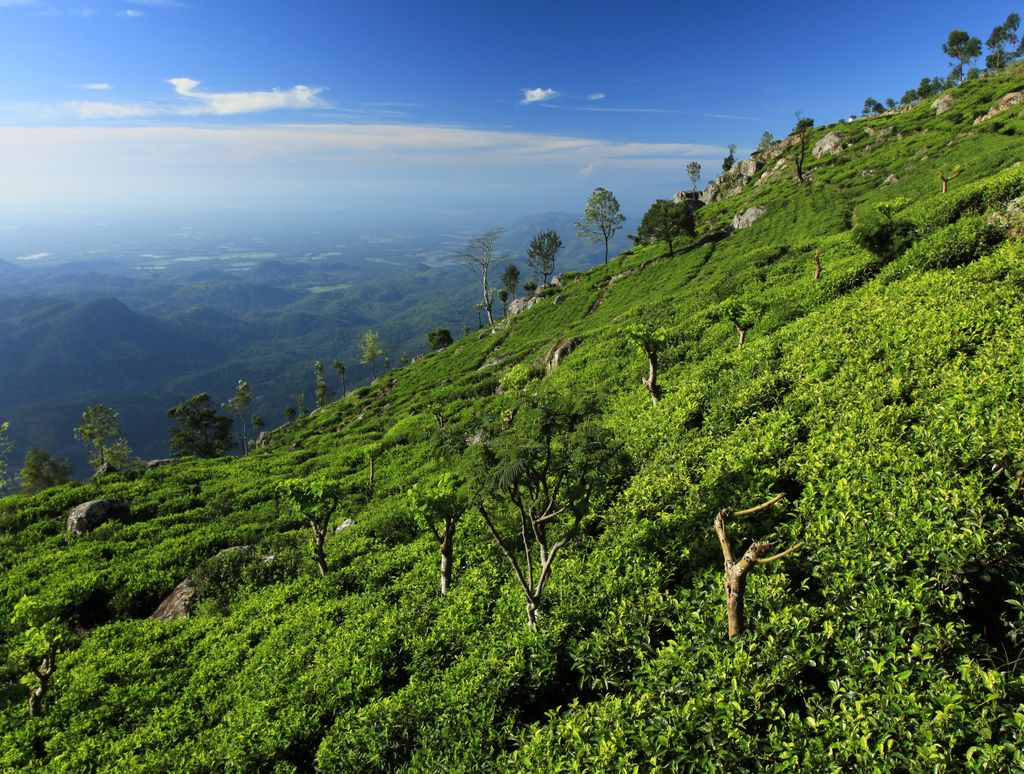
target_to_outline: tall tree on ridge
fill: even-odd
[[[372,376],[376,379],[375,361],[383,355],[384,351],[379,342],[378,334],[374,330],[369,330],[365,332],[360,344],[361,356],[361,364],[370,364]]]
[[[595,189],[589,198],[585,207],[583,218],[575,223],[578,230],[577,236],[591,242],[598,242],[603,239],[605,252],[604,261],[607,265],[609,254],[609,242],[612,236],[620,229],[626,217],[621,213],[619,204],[614,194],[606,189],[600,187]]]
[[[532,239],[527,251],[528,265],[542,280],[542,284],[548,284],[548,278],[553,274],[557,253],[563,248],[563,243],[557,231],[548,229],[537,234]]]

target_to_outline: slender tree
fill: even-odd
[[[607,265],[609,254],[609,242],[611,238],[622,226],[626,216],[621,214],[619,204],[613,193],[603,188],[599,187],[591,194],[585,207],[583,218],[575,223],[578,230],[577,236],[591,242],[599,242],[603,240],[605,253],[604,261]]]
[[[341,398],[345,398],[347,391],[345,378],[346,372],[344,363],[338,359],[333,362],[333,367],[339,378],[341,386],[341,392],[340,394]]]
[[[1017,48],[1019,40],[1018,31],[1021,17],[1015,12],[1011,12],[1003,24],[994,28],[986,43],[990,52],[986,60],[986,66],[991,69],[998,69],[1004,67],[1017,53]]]
[[[804,182],[804,177],[803,173],[806,153],[808,131],[814,126],[814,119],[807,117],[802,117],[801,112],[796,112],[797,122],[792,133],[797,136],[798,141],[798,145],[796,153],[796,174],[799,182]]]
[[[670,257],[674,257],[673,241],[679,237],[686,236],[693,237],[695,230],[694,218],[691,210],[684,202],[676,203],[669,200],[657,200],[650,208],[644,216],[637,233],[637,237],[641,242],[666,241]]]
[[[379,341],[378,334],[372,330],[368,330],[364,334],[360,344],[361,356],[361,364],[370,364],[372,376],[376,379],[375,361],[384,355],[384,351]]]
[[[36,448],[30,448],[26,454],[23,466],[19,475],[22,491],[32,493],[68,482],[71,477],[71,466],[69,460],[54,457],[47,451]]]
[[[239,380],[236,386],[235,394],[224,406],[225,410],[234,418],[239,420],[240,428],[239,438],[243,456],[247,454],[249,450],[248,428],[249,422],[249,411],[252,400],[251,390],[246,380]]]
[[[318,409],[323,408],[329,402],[331,395],[331,391],[324,377],[324,368],[322,362],[318,360],[314,362],[315,384],[315,395],[316,405]]]
[[[502,305],[503,315],[507,317],[510,298],[507,289],[502,288],[498,292],[498,298]]]
[[[537,234],[532,238],[527,251],[528,265],[535,275],[541,278],[542,284],[547,284],[549,277],[553,274],[557,253],[564,247],[558,232],[554,230],[545,230]]]
[[[693,192],[696,192],[700,178],[702,168],[700,163],[696,161],[691,161],[686,166],[686,171],[692,185]]]
[[[607,497],[622,480],[627,460],[606,429],[601,428],[589,412],[559,397],[525,396],[511,414],[495,421],[487,440],[468,447],[474,479],[474,502],[482,516],[487,529],[507,561],[525,599],[527,626],[534,629],[556,557],[576,536],[585,514]]]
[[[497,241],[505,230],[498,228],[494,228],[489,231],[470,239],[466,246],[455,255],[455,262],[469,269],[476,277],[480,285],[482,297],[480,309],[486,312],[488,324],[494,324],[492,309],[494,294],[490,284],[490,273],[493,268],[509,260],[509,256],[497,253]]]
[[[10,425],[8,421],[0,422],[0,494],[4,491],[10,483],[7,470],[8,459],[13,445],[10,436]]]
[[[763,556],[773,547],[769,541],[753,542],[737,562],[734,557],[726,529],[727,525],[733,518],[755,514],[768,508],[783,499],[784,495],[781,494],[757,506],[736,512],[724,507],[715,517],[714,526],[719,539],[724,560],[725,588],[729,638],[734,639],[745,632],[744,599],[747,576],[752,568],[759,564],[766,564],[783,559],[796,551],[804,545],[802,541],[795,544],[784,551],[771,556]]]
[[[293,422],[297,417],[297,411],[295,407],[290,405],[285,408],[284,414],[287,422]]]
[[[438,543],[440,555],[440,596],[446,596],[451,585],[454,544],[456,530],[459,520],[468,508],[468,497],[461,491],[462,483],[453,474],[445,472],[437,481],[430,485],[418,483],[407,491],[407,497],[410,509],[416,517],[425,524]]]
[[[765,131],[761,137],[757,148],[757,152],[762,153],[770,148],[774,144],[775,140],[771,132]]]
[[[519,286],[520,276],[520,271],[517,265],[509,263],[504,272],[501,279],[507,293],[514,301]]]
[[[106,464],[116,468],[124,467],[129,461],[131,454],[126,442],[121,436],[117,421],[119,415],[111,409],[101,404],[94,404],[83,411],[81,424],[74,429],[75,438],[84,442],[93,449],[88,460],[95,470]]]

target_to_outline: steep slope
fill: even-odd
[[[807,162],[807,183],[753,176],[733,195],[700,210],[701,236],[669,259],[665,244],[637,247],[593,271],[565,276],[528,311],[394,372],[273,435],[270,445],[242,460],[186,460],[142,474],[67,486],[0,502],[0,636],[12,650],[34,646],[8,613],[27,594],[42,613],[36,633],[55,620],[69,628],[41,717],[25,722],[25,662],[11,661],[0,674],[2,765],[166,771],[222,769],[343,771],[716,769],[899,770],[1021,767],[1024,688],[1019,653],[1024,634],[1020,545],[1024,537],[1024,250],[1019,203],[1024,191],[1020,107],[975,125],[972,121],[1021,84],[1020,72],[967,83],[954,91],[958,120],[922,104],[906,112],[813,131],[811,145],[838,128],[848,147]],[[476,506],[468,507],[457,528],[453,590],[437,596],[438,549],[406,494],[414,484],[429,487],[447,470],[472,478],[481,427],[499,435],[527,412],[534,397],[573,403],[625,449],[629,467],[585,513],[579,536],[557,556],[536,631],[524,627],[523,597]],[[721,548],[712,526],[716,512],[759,504],[778,492],[786,501],[729,525],[735,553],[762,539],[802,548],[748,576],[746,634],[727,638]],[[281,506],[276,484],[290,477],[325,477],[345,491],[325,547],[330,571],[321,579],[311,561],[305,520]],[[900,196],[897,219],[913,226],[913,245],[900,255],[871,253],[853,238],[878,218],[874,206]],[[95,497],[124,497],[133,517],[68,540],[61,517],[69,507]],[[664,330],[657,406],[641,383],[648,361],[626,333],[634,324]],[[200,598],[188,617],[174,622],[145,619],[186,576],[196,580]],[[767,213],[750,228],[707,236],[753,205]],[[572,337],[577,345],[552,371],[544,367],[553,348]],[[939,193],[938,170],[965,169],[946,194]],[[460,452],[447,458],[435,441],[439,424]],[[502,520],[507,547],[520,537]]]

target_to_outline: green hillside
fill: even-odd
[[[1005,94],[1024,90],[1024,69],[958,86],[952,107],[939,115],[927,100],[905,111],[809,131],[804,183],[795,180],[791,139],[763,153],[764,166],[733,194],[698,210],[696,240],[638,246],[592,271],[566,275],[528,311],[397,370],[272,436],[270,444],[243,459],[184,460],[134,476],[115,476],[0,500],[0,636],[9,655],[0,672],[0,769],[175,771],[645,771],[665,769],[1004,771],[1024,768],[1024,318],[1024,118],[1021,102],[977,124]],[[746,633],[729,639],[716,513],[750,508],[778,495],[781,502],[723,526],[736,558],[760,540],[760,557],[802,546],[746,575]],[[323,578],[314,563],[307,520],[280,493],[286,479],[325,481],[340,503],[329,521]],[[555,554],[532,629],[506,550],[525,574],[523,546],[538,541]],[[123,498],[132,512],[73,538],[64,525],[69,508],[97,498]],[[438,543],[425,517],[461,516],[454,539],[451,589],[440,597]],[[33,673],[59,631],[56,667],[36,718],[26,717]],[[187,618],[149,620],[160,601],[188,577],[199,593]],[[649,361],[635,339],[655,342],[660,398],[655,405],[643,383]],[[767,211],[755,224],[728,234],[722,227],[755,205]],[[518,506],[546,514],[535,532],[517,526]],[[842,148],[815,158],[810,149],[835,130]],[[577,345],[552,368],[549,353],[569,338]],[[939,177],[963,169],[943,195]]]

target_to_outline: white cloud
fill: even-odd
[[[577,175],[581,177],[588,177],[592,175],[594,171],[600,167],[600,164],[591,163],[581,168],[577,171]]]
[[[589,101],[596,101],[604,99],[607,94],[599,92],[598,93],[594,93],[587,96],[586,99]]]
[[[321,107],[323,102],[317,96],[322,90],[321,88],[298,85],[286,90],[275,89],[270,91],[238,92],[201,92],[196,89],[201,83],[189,78],[180,77],[167,80],[180,95],[189,98],[199,100],[200,104],[177,111],[186,115],[210,114],[221,115],[229,115],[287,108],[298,109]]]
[[[128,9],[124,9],[118,12],[116,15],[123,18],[138,18],[144,16],[146,12],[136,9],[130,8]]]
[[[117,103],[98,101],[73,101],[67,104],[80,118],[88,120],[116,118],[117,119],[145,117],[155,115],[161,112],[158,108],[146,105]]]
[[[547,101],[558,97],[559,93],[553,89],[537,88],[532,89],[522,89],[523,97],[520,104],[528,104]]]
[[[22,261],[30,261],[39,260],[46,257],[52,255],[48,252],[41,252],[30,255],[16,257],[15,260]]]
[[[95,82],[91,83],[83,83],[78,85],[79,88],[89,90],[101,90],[105,91],[113,88],[111,84],[103,82]]]

